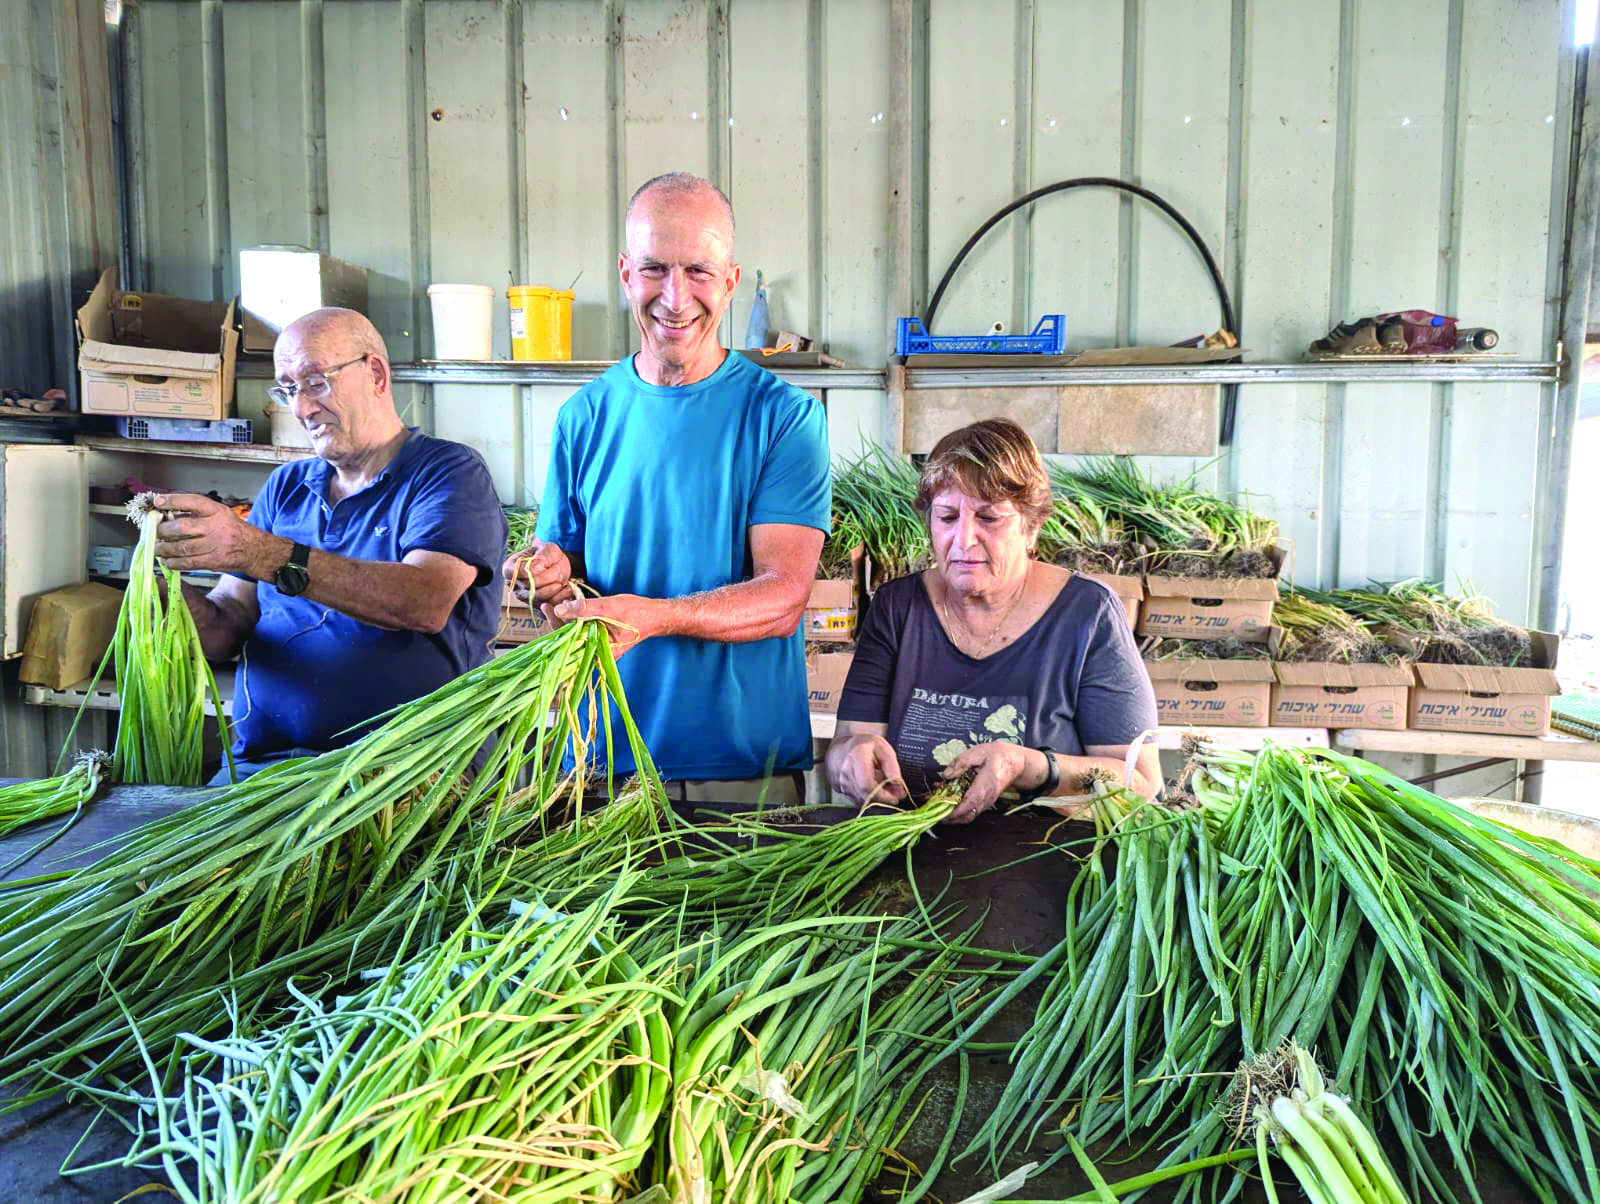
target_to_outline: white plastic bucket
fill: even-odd
[[[286,406],[270,400],[264,409],[270,421],[272,445],[280,447],[302,448],[308,450],[313,450],[313,444],[309,434],[295,416],[293,406]]]
[[[467,284],[432,284],[427,288],[432,310],[435,358],[442,360],[492,360],[492,313],[495,290],[487,286]]]

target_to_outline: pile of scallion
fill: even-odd
[[[663,1014],[676,966],[669,961],[644,971],[632,958],[610,915],[610,898],[627,890],[625,875],[608,896],[574,915],[542,906],[515,907],[508,921],[490,918],[505,907],[498,894],[481,903],[448,935],[381,969],[366,971],[347,993],[314,995],[290,981],[295,1007],[265,1024],[234,1022],[232,1032],[213,1038],[180,1033],[175,1055],[160,1066],[141,1039],[150,1082],[146,1091],[81,1088],[115,1102],[136,1104],[151,1122],[127,1153],[126,1165],[158,1159],[175,1193],[191,1204],[350,1200],[422,1204],[467,1199],[513,1199],[526,1204],[618,1199],[630,1193],[667,1101],[672,1045]]]
[[[1054,491],[1104,530],[1119,532],[1124,543],[1135,542],[1148,552],[1147,571],[1174,576],[1215,577],[1276,577],[1279,568],[1269,554],[1278,536],[1277,524],[1237,503],[1195,487],[1191,479],[1161,486],[1144,474],[1130,458],[1112,457],[1086,460],[1075,468],[1054,464],[1050,469]]]
[[[134,1030],[153,1043],[169,1042],[182,1030],[202,1031],[222,1019],[217,988],[270,963],[275,980],[322,970],[340,950],[322,939],[331,931],[381,930],[437,874],[482,872],[495,851],[537,825],[544,810],[580,790],[561,767],[566,748],[614,735],[606,723],[591,721],[615,698],[644,783],[659,797],[661,788],[622,696],[603,626],[591,621],[572,624],[464,674],[434,693],[395,710],[381,727],[347,748],[278,765],[139,829],[115,853],[69,875],[9,884],[0,905],[0,1084],[27,1087],[17,1099],[55,1090],[55,1075],[85,1060],[94,1071],[126,1070],[136,1057]]]
[[[887,580],[926,568],[931,561],[931,547],[925,522],[913,507],[921,474],[909,458],[892,455],[876,446],[833,475],[833,500],[836,532],[845,527],[847,534],[836,539],[835,561],[859,541],[873,561],[876,580]]]
[[[1417,577],[1367,589],[1300,590],[1307,600],[1346,612],[1380,639],[1413,661],[1433,663],[1513,667],[1531,664],[1531,641],[1527,631],[1495,618],[1491,601],[1470,589],[1463,595],[1450,595],[1439,586]]]
[[[1400,1174],[1415,1197],[1456,1200],[1446,1169],[1472,1183],[1474,1147],[1492,1147],[1538,1200],[1600,1199],[1600,913],[1600,863],[1479,818],[1364,761],[1326,750],[1269,745],[1260,755],[1197,748],[1186,779],[1198,806],[1136,810],[1117,826],[1115,877],[1080,874],[1070,889],[1066,935],[1029,973],[1047,984],[1032,1027],[1014,1051],[1011,1083],[967,1152],[987,1150],[996,1163],[1043,1133],[1065,1130],[1082,1142],[1165,1139],[1168,1166],[1226,1153],[1242,1135],[1215,1105],[1215,1078],[1290,1041],[1323,1053],[1340,1092],[1404,1154]],[[1227,1192],[1236,1172],[1218,1167],[1184,1181],[1180,1199]]]

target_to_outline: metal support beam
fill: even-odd
[[[1578,51],[1584,60],[1582,104],[1578,106],[1574,143],[1576,157],[1572,180],[1560,330],[1560,379],[1557,387],[1542,508],[1543,520],[1539,550],[1536,624],[1540,629],[1553,631],[1559,612],[1562,551],[1566,527],[1566,508],[1572,463],[1572,451],[1581,387],[1581,373],[1588,318],[1588,304],[1594,265],[1597,218],[1600,214],[1600,55],[1587,48]]]

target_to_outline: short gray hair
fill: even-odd
[[[670,196],[678,196],[708,192],[716,198],[724,212],[727,224],[730,243],[735,233],[735,222],[733,208],[726,194],[709,180],[686,171],[676,171],[655,176],[639,186],[631,196],[625,214],[625,227],[632,218],[633,213],[641,198],[648,192],[658,190]]]

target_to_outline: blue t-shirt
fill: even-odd
[[[499,619],[506,522],[485,463],[475,450],[413,430],[408,441],[374,482],[331,506],[325,499],[333,467],[316,457],[275,468],[253,503],[248,520],[265,531],[321,550],[357,560],[396,562],[415,549],[449,554],[478,569],[477,579],[458,600],[442,633],[380,630],[308,598],[283,596],[269,581],[256,583],[260,617],[245,645],[236,674],[234,755],[250,760],[288,749],[324,750],[346,744],[373,726],[369,721],[387,709],[422,696],[488,660]]]
[[[728,586],[753,576],[748,529],[753,524],[790,524],[829,529],[831,486],[825,417],[821,403],[735,352],[710,377],[687,386],[660,387],[641,381],[629,356],[566,401],[558,415],[537,534],[540,539],[582,554],[588,582],[603,595],[627,594],[667,599]],[[810,767],[812,758],[802,633],[745,643],[718,643],[673,636],[648,639],[624,655],[618,666],[629,706],[659,770],[666,778],[726,780]],[[618,772],[632,772],[633,758],[624,744],[613,760]]]

